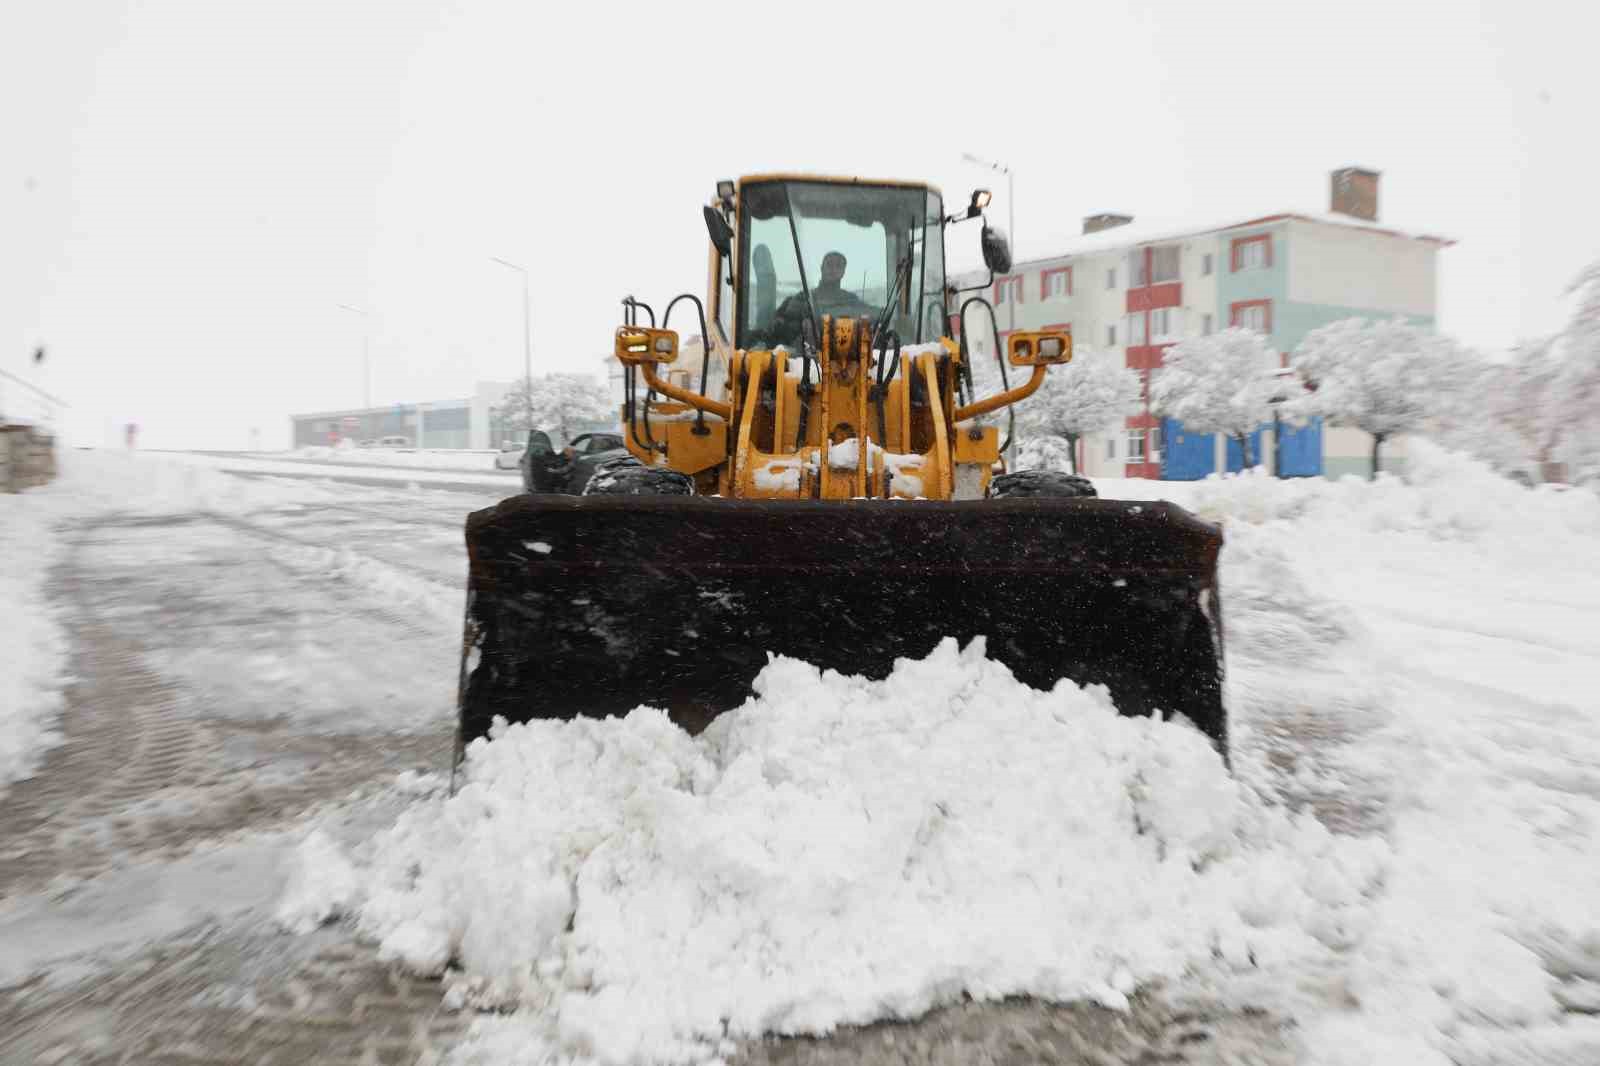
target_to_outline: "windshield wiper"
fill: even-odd
[[[894,281],[889,290],[887,302],[874,321],[871,336],[873,349],[879,349],[878,340],[889,324],[892,317],[892,311],[898,299],[901,287],[910,278],[912,271],[912,253],[908,242],[907,252],[897,261]]]

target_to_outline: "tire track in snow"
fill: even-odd
[[[415,733],[341,739],[216,718],[204,699],[149,664],[151,648],[141,634],[149,626],[126,623],[129,600],[138,600],[157,619],[156,630],[170,636],[183,624],[203,641],[209,627],[172,603],[163,583],[127,581],[119,566],[93,561],[98,539],[115,530],[119,550],[126,547],[127,530],[146,530],[152,537],[192,519],[123,521],[113,517],[84,526],[74,535],[52,589],[69,607],[76,679],[67,687],[60,727],[64,738],[30,779],[14,783],[0,814],[0,898],[15,897],[58,877],[89,878],[132,856],[149,857],[249,827],[277,822],[390,769],[448,764],[452,727],[442,714],[438,726]],[[345,583],[364,601],[358,610],[425,639],[439,639],[441,630],[401,611],[364,602],[372,598],[359,580]],[[298,583],[321,583],[333,549],[309,548],[313,555],[262,560]],[[241,762],[239,743],[266,746],[269,764]],[[447,622],[452,636],[459,617],[443,608],[431,621]],[[274,769],[275,777],[267,779],[251,767]]]
[[[199,785],[207,774],[199,755],[214,742],[206,728],[181,714],[177,686],[143,668],[137,642],[96,616],[91,585],[80,558],[97,524],[83,528],[71,543],[52,590],[69,604],[76,679],[68,687],[60,726],[64,738],[32,778],[15,784],[0,812],[0,898],[15,896],[24,885],[62,875],[85,876],[104,870],[121,848],[138,845],[140,833],[124,813],[131,802],[176,785]]]
[[[458,587],[442,582],[437,572],[413,563],[395,561],[346,543],[292,533],[234,516],[213,514],[206,517],[233,530],[279,545],[268,559],[299,577],[331,576],[374,596],[373,609],[398,625],[417,628],[415,616],[401,612],[392,605],[396,598],[425,611],[438,620],[459,626],[465,607],[465,569]]]

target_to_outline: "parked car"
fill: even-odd
[[[380,439],[378,446],[384,448],[392,448],[403,449],[412,447],[411,442],[406,436],[386,436]]]
[[[536,431],[530,438],[522,455],[521,466],[524,489],[530,493],[553,493],[579,495],[598,467],[608,461],[628,456],[622,435],[617,433],[585,433],[575,437],[566,448],[557,450],[546,432]]]

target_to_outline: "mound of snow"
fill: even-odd
[[[254,453],[257,457],[269,459],[286,457],[310,460],[329,460],[344,463],[358,463],[375,466],[424,467],[445,470],[462,470],[482,472],[494,471],[496,452],[485,450],[451,449],[424,450],[412,449],[359,448],[346,439],[337,446],[303,446],[284,453]]]
[[[477,1003],[537,1008],[512,1039],[531,1062],[538,1048],[614,1062],[705,1060],[727,1037],[826,1032],[841,1024],[915,1015],[965,994],[984,999],[1023,994],[1121,1005],[1140,983],[1223,961],[1264,966],[1316,952],[1377,883],[1386,859],[1382,843],[1332,837],[1315,821],[1264,808],[1229,776],[1208,741],[1186,724],[1119,717],[1103,688],[1060,683],[1049,693],[1023,687],[976,642],[962,652],[949,640],[921,661],[902,660],[881,683],[829,673],[776,657],[756,681],[756,696],[693,739],[648,707],[608,721],[539,722],[497,729],[495,741],[472,745],[459,794],[417,805],[374,845],[357,914],[387,956],[428,972],[455,960],[463,972],[454,992]],[[320,916],[304,877],[290,913],[303,926]],[[326,900],[323,917],[347,906],[340,877],[329,877],[341,898]]]
[[[1375,482],[1349,475],[1334,482],[1321,479],[1278,479],[1262,468],[1220,478],[1213,476],[1193,485],[1184,503],[1205,519],[1254,523],[1302,520],[1364,533],[1399,532],[1468,543],[1512,553],[1548,551],[1551,539],[1590,541],[1600,534],[1600,495],[1585,491],[1563,492],[1527,488],[1497,474],[1480,462],[1417,437],[1409,442],[1408,470],[1405,480],[1381,473]]]
[[[0,796],[11,782],[33,774],[44,752],[61,739],[54,725],[61,706],[61,674],[66,661],[67,636],[47,598],[44,585],[61,550],[56,527],[73,513],[67,496],[59,482],[20,494],[0,494],[0,637]]]
[[[70,451],[61,455],[62,485],[81,505],[97,511],[152,516],[205,512],[242,514],[278,506],[314,503],[339,499],[335,490],[309,482],[240,478],[178,455],[97,451]]]

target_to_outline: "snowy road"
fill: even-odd
[[[147,516],[106,514],[72,528],[48,586],[71,636],[61,742],[33,778],[12,785],[0,813],[0,985],[0,1062],[95,1061],[359,1061],[364,1048],[384,1054],[380,1061],[414,1061],[407,1049],[459,1024],[441,1013],[436,983],[394,975],[344,935],[288,939],[267,924],[296,825],[315,812],[360,832],[361,820],[399,802],[392,784],[402,770],[436,771],[448,763],[463,567],[459,533],[464,512],[498,497],[345,489],[336,498],[272,506],[245,514],[199,511]]]
[[[486,944],[524,945],[535,913],[511,904],[526,876],[493,860],[493,810],[539,797],[540,774],[448,803],[439,789],[450,751],[464,571],[463,515],[501,498],[493,485],[329,482],[321,469],[226,474],[203,464],[103,455],[44,492],[7,500],[0,546],[27,543],[19,529],[55,529],[46,577],[0,558],[0,591],[32,609],[7,647],[37,646],[30,677],[59,657],[59,706],[41,689],[39,719],[0,719],[0,1063],[544,1063],[608,1032],[700,1041],[770,991],[795,988],[781,1015],[881,1019],[820,1038],[729,1035],[729,1061],[756,1063],[1180,1063],[1457,1064],[1600,1062],[1600,599],[1600,505],[1489,483],[1445,464],[1425,486],[1255,482],[1194,486],[1107,482],[1108,494],[1170,496],[1228,527],[1222,573],[1237,796],[1216,767],[1172,778],[1170,737],[1136,758],[1138,792],[1180,784],[1165,831],[1119,804],[1116,761],[1143,749],[1118,731],[1086,734],[1109,753],[1070,764],[1091,788],[1002,746],[1023,702],[1008,690],[962,682],[960,704],[993,711],[993,723],[940,749],[941,710],[908,702],[905,723],[947,771],[883,790],[886,750],[863,747],[872,775],[821,778],[815,807],[802,803],[807,769],[854,749],[847,718],[817,734],[770,700],[753,776],[722,764],[630,830],[647,788],[617,807],[601,779],[576,808],[590,881],[567,921],[604,933],[605,918],[690,891],[683,937],[764,944],[771,990],[726,982],[717,952],[677,953],[651,967],[653,929],[539,958],[538,969],[600,965],[629,994],[607,1015],[584,984],[530,984],[508,1017],[445,1009],[448,987],[418,960],[417,929],[455,928],[468,976]],[[784,942],[739,841],[749,835],[776,856],[778,898],[799,908],[815,875],[828,913],[872,932],[835,955],[808,956],[829,919],[800,917],[798,940]],[[609,776],[675,759],[734,756],[656,744],[637,722],[579,743],[572,766],[582,782],[600,737],[618,743]],[[307,868],[344,918],[295,936],[276,924]],[[873,852],[897,846],[899,821],[924,880],[881,934],[878,903],[902,891],[898,860],[875,882]],[[1029,812],[1062,787],[1056,810],[1104,816],[1052,818],[1009,840],[995,833],[1026,818],[960,820],[963,808],[1013,801]],[[1112,963],[1116,988],[1137,988],[1123,1010],[1041,990],[1092,987]],[[621,863],[649,892],[608,902],[604,863]],[[932,845],[919,808],[894,809],[899,793],[950,816]],[[1013,871],[1005,882],[972,875],[972,848]],[[830,806],[845,789],[879,818]],[[935,1008],[891,1021],[906,994]],[[536,847],[570,832],[556,811]],[[1007,989],[996,1002],[964,1000],[969,988]],[[412,872],[384,891],[384,862]],[[868,711],[884,698],[871,688],[851,697]],[[1033,875],[1058,862],[1052,894]],[[673,830],[670,813],[711,805]],[[887,1000],[862,972],[903,990]],[[505,903],[484,909],[475,886]]]

